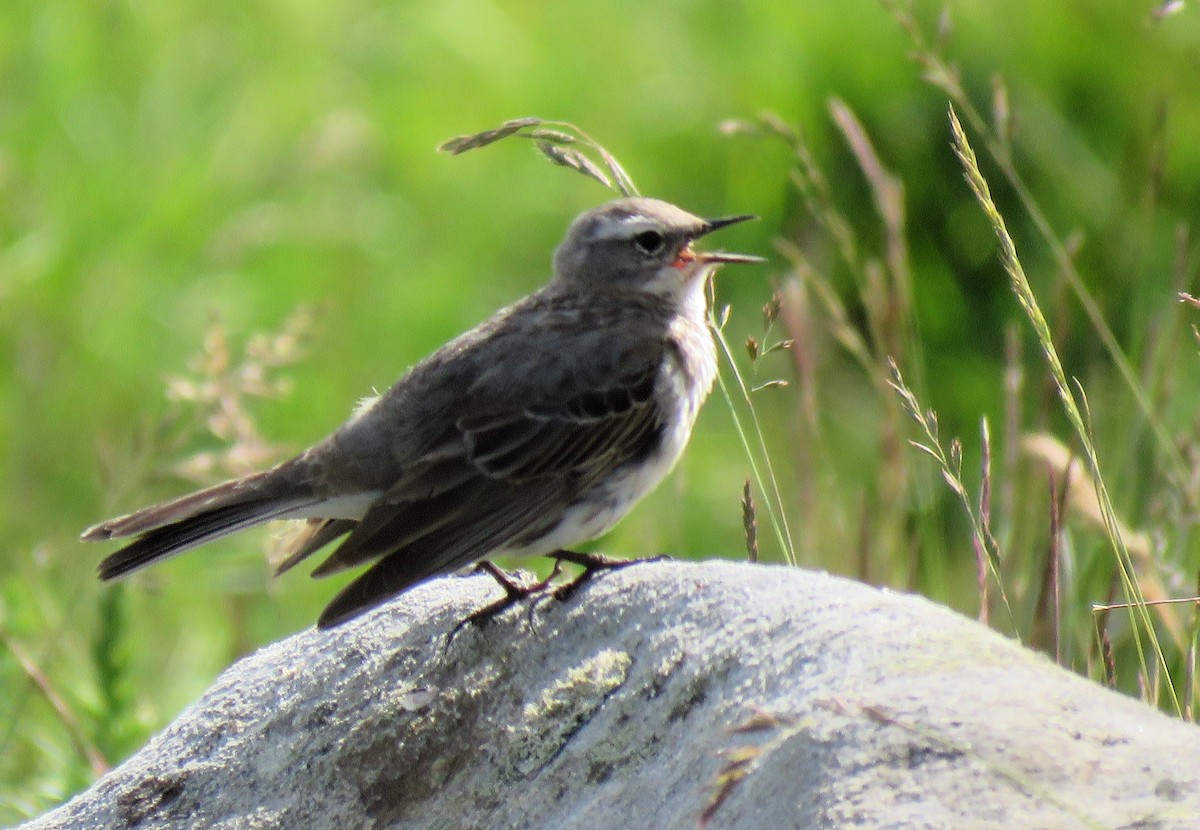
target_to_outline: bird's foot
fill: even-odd
[[[546,597],[565,602],[598,572],[616,570],[638,564],[663,560],[669,558],[663,555],[630,559],[618,559],[601,554],[563,550],[559,550],[546,555],[556,561],[548,576],[532,584],[521,583],[494,564],[485,560],[478,563],[475,569],[491,575],[504,591],[504,596],[472,613],[455,625],[449,634],[446,643],[447,648],[459,632],[468,625],[482,625],[518,603],[530,597],[535,599],[530,608],[531,617],[538,600]],[[551,584],[561,573],[563,563],[575,564],[583,568],[580,574],[568,582],[555,586]]]
[[[459,622],[451,631],[447,640],[447,646],[461,629],[469,625],[482,625],[528,597],[543,593],[548,590],[552,581],[560,574],[561,566],[557,561],[549,576],[530,585],[519,582],[493,563],[485,560],[478,563],[477,569],[493,577],[505,592],[503,597],[475,611]]]
[[[601,554],[564,550],[560,550],[547,555],[555,561],[555,572],[557,572],[563,562],[579,565],[584,569],[576,578],[553,589],[550,593],[557,600],[566,601],[598,572],[615,570],[638,564],[663,560],[669,558],[664,555],[630,559],[618,559]]]

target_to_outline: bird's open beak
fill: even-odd
[[[767,260],[758,256],[718,251],[708,252],[691,252],[690,245],[685,250],[704,263],[762,263]],[[754,215],[739,215],[736,216],[707,220],[705,225],[696,235],[696,239],[728,226],[759,218]]]

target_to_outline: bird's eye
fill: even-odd
[[[642,232],[633,237],[634,244],[643,252],[647,254],[656,254],[662,249],[664,242],[664,238],[662,234],[656,231],[651,230]]]

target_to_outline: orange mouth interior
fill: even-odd
[[[698,258],[690,244],[681,249],[674,261],[672,263],[672,267],[683,269]]]

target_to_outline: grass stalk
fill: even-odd
[[[964,169],[968,184],[984,212],[998,239],[1002,264],[1010,279],[1012,289],[1031,324],[1048,366],[1064,411],[1076,435],[1095,485],[1106,533],[1115,553],[1121,585],[1131,602],[1129,608],[1134,639],[1143,678],[1149,678],[1151,673],[1143,645],[1143,637],[1148,640],[1154,655],[1154,665],[1166,678],[1172,706],[1177,715],[1183,715],[1179,699],[1170,678],[1163,651],[1141,589],[1135,577],[1134,565],[1122,535],[1117,529],[1116,513],[1101,475],[1099,459],[1093,441],[1090,425],[1084,416],[1087,406],[1083,389],[1069,381],[1057,352],[1050,329],[1018,257],[1015,245],[978,165],[978,161],[952,103],[949,112],[953,148]]]
[[[787,521],[785,505],[760,421],[749,389],[738,367],[723,331],[724,323],[710,312],[710,327],[730,370],[742,399],[746,404],[755,446],[751,445],[751,438],[738,413],[738,408],[723,373],[718,373],[717,382],[732,417],[734,426],[747,458],[755,484],[764,495],[764,505],[774,533],[788,563],[792,565],[798,565],[798,559]]]

